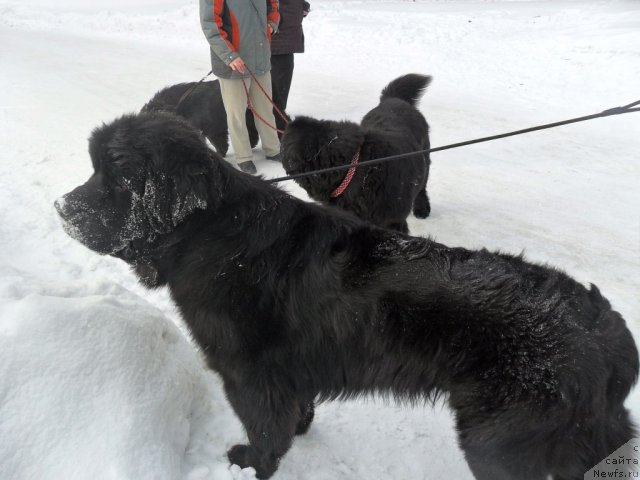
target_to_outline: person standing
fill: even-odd
[[[278,33],[273,36],[271,46],[271,71],[273,90],[273,99],[275,104],[281,112],[285,112],[287,105],[294,67],[294,53],[304,53],[304,34],[302,24],[303,18],[310,12],[310,4],[302,0],[279,0],[280,21]],[[286,123],[274,108],[276,124],[279,130],[284,130]]]
[[[235,154],[235,162],[240,169],[248,173],[256,173],[246,122],[247,92],[249,101],[255,110],[255,123],[267,159],[280,159],[280,143],[274,128],[276,124],[270,99],[261,91],[258,81],[270,97],[272,94],[270,57],[271,53],[270,45],[272,34],[277,31],[279,20],[278,0],[200,0],[200,19],[203,32],[210,46],[212,71],[219,80],[223,103],[225,107],[230,138]],[[249,72],[253,72],[257,80],[254,80]]]

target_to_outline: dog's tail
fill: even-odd
[[[382,91],[380,101],[382,101],[388,98],[398,98],[403,100],[415,107],[416,103],[422,96],[425,90],[432,80],[431,76],[416,74],[407,74],[390,82]]]

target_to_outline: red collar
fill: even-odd
[[[352,167],[349,168],[342,182],[330,195],[331,198],[335,198],[343,194],[349,185],[355,173],[356,169],[355,165],[359,162],[360,156],[360,145],[351,161]]]

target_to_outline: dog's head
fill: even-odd
[[[135,264],[133,253],[123,254],[132,250],[132,245],[144,246],[153,243],[158,237],[171,232],[189,215],[199,209],[205,209],[210,201],[210,187],[213,153],[208,148],[199,133],[178,117],[164,113],[142,113],[137,115],[126,115],[93,131],[89,141],[89,151],[94,171],[88,181],[56,200],[55,206],[63,221],[63,227],[70,236],[97,253],[117,256]]]
[[[304,116],[300,116],[288,124],[282,139],[281,147],[283,167],[289,175],[341,165],[348,165],[356,152],[363,144],[365,136],[360,126],[352,122],[343,121],[319,120]],[[343,170],[305,177],[296,180],[309,194],[313,198],[320,201],[327,200],[329,193],[335,189],[343,179],[346,172]]]

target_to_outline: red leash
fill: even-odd
[[[262,92],[267,98],[270,102],[274,109],[283,120],[284,120],[285,124],[289,124],[289,120],[285,114],[278,107],[251,70],[245,65],[245,67],[252,78],[256,83],[259,87]],[[252,104],[250,100],[249,91],[245,83],[243,78],[241,78],[244,90],[246,94],[247,100],[247,106],[256,117],[265,124],[277,132],[282,134],[285,132],[279,129],[275,126],[271,124],[260,115]]]
[[[349,185],[356,171],[355,165],[359,162],[361,149],[359,145],[358,148],[351,161],[352,167],[349,168],[342,182],[330,195],[331,198],[336,198],[341,195],[342,195]]]

